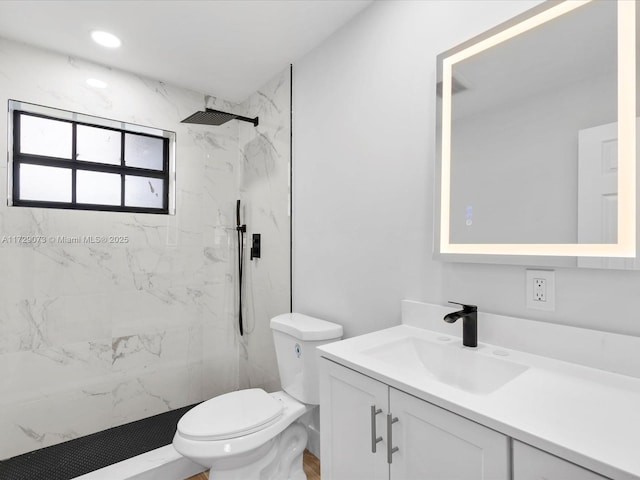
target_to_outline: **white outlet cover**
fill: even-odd
[[[555,270],[549,270],[527,269],[526,274],[525,296],[526,302],[526,308],[547,311],[555,311]],[[534,301],[534,279],[544,279],[546,282],[546,301]]]

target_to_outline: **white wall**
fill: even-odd
[[[399,323],[401,298],[441,303],[450,300],[474,303],[486,311],[640,335],[639,314],[640,272],[556,269],[556,312],[538,312],[524,308],[525,267],[442,263],[432,260],[433,236],[432,222],[435,143],[435,71],[437,54],[539,3],[535,1],[401,1],[375,3],[294,66],[294,309],[343,323],[347,337]]]

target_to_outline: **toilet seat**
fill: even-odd
[[[177,430],[182,437],[190,440],[207,441],[223,440],[235,438],[250,434],[264,429],[278,421],[283,412],[283,403],[261,389],[246,389],[221,395],[199,404],[184,415],[178,423]]]
[[[206,459],[214,458],[219,459],[242,455],[260,448],[273,439],[313,407],[303,404],[282,391],[267,394],[284,407],[282,414],[273,421],[252,433],[239,436],[234,438],[217,440],[207,440],[200,438],[188,438],[180,430],[180,421],[173,442],[174,448],[180,453],[203,465],[207,463]]]

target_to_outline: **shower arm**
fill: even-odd
[[[246,122],[251,123],[255,126],[258,126],[259,122],[259,118],[258,117],[252,118],[247,117],[233,114],[234,119]],[[216,110],[214,110],[216,109],[205,108],[205,111],[210,112],[220,112]]]

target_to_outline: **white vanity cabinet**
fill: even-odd
[[[476,480],[509,480],[509,437],[410,395],[390,387],[389,392],[391,415],[398,418],[398,422],[392,425],[392,436],[393,446],[398,446],[398,451],[394,453],[390,469],[390,478],[394,480],[435,479]]]
[[[386,438],[385,427],[388,399],[388,389],[387,385],[322,358],[320,362],[320,392],[321,476],[322,480],[387,480],[389,472],[386,456],[386,440],[374,444],[376,452],[372,454],[372,424],[375,428],[375,436]],[[374,423],[371,422],[371,407],[374,407]],[[378,409],[382,410],[375,414]]]
[[[321,399],[320,415],[321,421],[321,475],[324,480],[388,480],[439,479],[443,478],[459,480],[509,480],[509,438],[499,433],[328,360],[322,358],[320,379]]]
[[[518,441],[513,440],[513,480],[607,480],[607,478],[599,475],[567,461]]]

